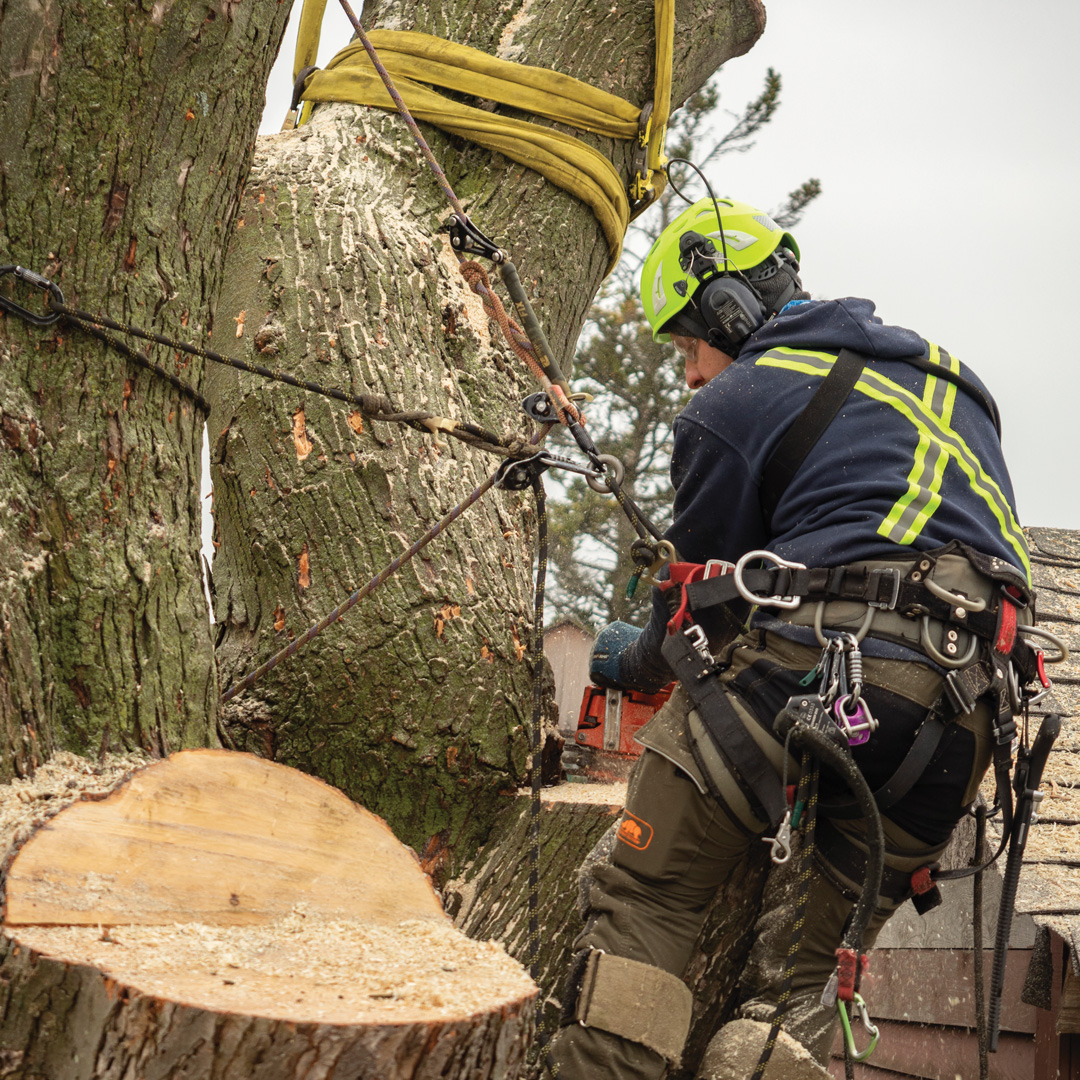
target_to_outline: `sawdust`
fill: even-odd
[[[473,941],[442,921],[410,920],[391,927],[332,920],[308,915],[300,905],[287,916],[269,925],[228,927],[191,924],[163,926],[71,927],[21,927],[4,931],[17,942],[54,959],[94,966],[115,980],[147,994],[201,1008],[294,1021],[339,1024],[426,1022],[473,1015],[533,996],[537,988],[524,970],[498,943]]]
[[[5,853],[25,842],[41,823],[86,795],[103,795],[109,793],[131,772],[148,764],[151,759],[141,751],[107,755],[98,763],[65,751],[61,751],[37,768],[32,777],[15,780],[0,786],[0,853]]]
[[[545,803],[575,803],[597,805],[608,805],[622,807],[626,799],[627,785],[625,781],[604,784],[568,783],[541,790],[541,801]],[[523,789],[519,794],[528,795],[528,791]]]

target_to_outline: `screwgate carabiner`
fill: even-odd
[[[10,273],[19,279],[50,294],[50,307],[64,306],[65,300],[59,286],[40,275],[18,265],[0,265],[0,277]],[[0,295],[0,309],[15,315],[36,326],[48,326],[60,319],[62,312],[53,309],[47,316],[39,315],[19,304]]]

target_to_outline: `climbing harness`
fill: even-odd
[[[857,989],[864,962],[860,941],[879,894],[911,897],[921,914],[941,901],[936,882],[977,874],[1009,848],[998,925],[987,1028],[989,1049],[996,1049],[1001,990],[1015,891],[1042,772],[1060,725],[1056,714],[1046,717],[1030,749],[1022,744],[1012,776],[1016,808],[1009,790],[1016,717],[1050,688],[1044,665],[1067,659],[1068,649],[1054,634],[1020,621],[1019,614],[1032,612],[1032,597],[1012,567],[956,543],[890,568],[863,564],[813,569],[763,550],[750,551],[734,564],[669,564],[669,580],[658,582],[672,615],[661,651],[686,691],[705,729],[758,815],[775,830],[765,837],[776,865],[790,860],[792,830],[798,826],[801,808],[785,804],[787,741],[811,744],[821,760],[841,776],[855,797],[821,806],[830,818],[861,818],[877,835],[868,838],[869,855],[855,849],[830,828],[825,857],[849,878],[865,881],[839,951],[836,977],[827,984],[821,1003],[839,1008],[848,1064],[870,1055],[878,1037]],[[898,802],[920,778],[954,717],[971,713],[980,700],[989,700],[994,711],[996,805],[1002,816],[1002,840],[995,855],[975,866],[949,872],[931,864],[909,875],[885,868],[880,814]],[[816,665],[799,682],[805,693],[791,697],[774,728],[785,740],[785,775],[778,778],[725,694],[697,613],[740,601],[777,610],[790,620],[803,604],[816,605],[812,623],[822,650]],[[849,751],[870,739],[878,724],[863,694],[862,643],[877,618],[894,630],[897,614],[912,628],[903,642],[945,669],[942,691],[891,778],[874,793],[868,788]],[[822,621],[826,603],[839,600],[861,602],[867,611],[857,631],[826,631]],[[981,584],[981,594],[959,592],[933,579],[934,571],[962,555]],[[871,1040],[865,1051],[855,1049],[848,1008],[857,1011]],[[1058,655],[1047,658],[1030,640],[1038,638],[1055,646]],[[689,743],[711,790],[713,785],[692,736]],[[933,644],[931,623],[942,628],[944,651]],[[959,627],[972,639],[964,650],[957,641]]]

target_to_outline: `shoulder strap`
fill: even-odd
[[[770,525],[780,499],[804,461],[848,398],[862,372],[865,360],[862,356],[848,349],[842,349],[831,369],[819,385],[810,400],[780,441],[764,468],[759,493],[759,499],[766,525]]]

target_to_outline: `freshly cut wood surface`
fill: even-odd
[[[132,925],[117,927],[19,927],[6,931],[20,945],[62,962],[91,965],[125,988],[188,1006],[291,1021],[350,1025],[433,1022],[470,1016],[493,1007],[527,1000],[535,990],[531,980],[497,943],[472,941],[444,920],[405,920],[393,926],[327,919],[297,911],[267,924],[225,927],[194,923],[160,926]]]
[[[128,781],[107,797],[75,803],[47,822],[21,849],[7,873],[5,923],[10,926],[33,924],[76,925],[163,924],[195,922],[219,925],[264,923],[287,916],[300,903],[309,915],[390,924],[413,919],[446,920],[438,899],[414,857],[381,820],[318,779],[246,754],[213,750],[184,751],[134,773]]]
[[[222,751],[188,751],[151,764],[131,757],[95,764],[71,756],[39,768],[33,778],[0,786],[0,844],[9,846],[3,869],[7,916],[0,935],[0,1063],[3,1076],[63,1080],[162,1080],[182,1076],[192,1080],[304,1080],[319,1075],[358,1080],[510,1080],[517,1075],[532,1034],[536,985],[498,943],[471,940],[453,927],[419,862],[382,821],[319,780],[252,756]]]

